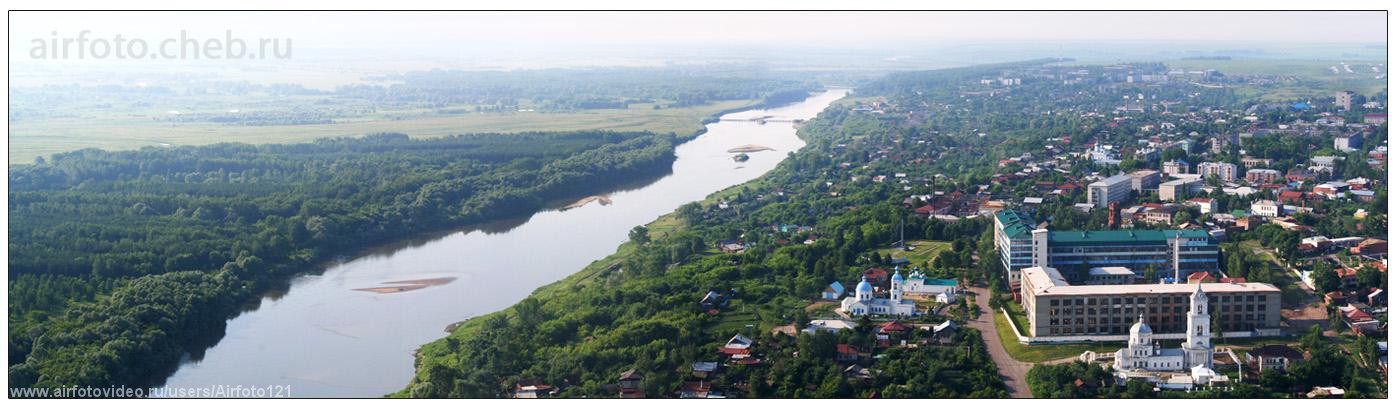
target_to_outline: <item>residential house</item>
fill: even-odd
[[[1246,180],[1252,183],[1270,183],[1282,178],[1283,178],[1283,174],[1278,170],[1257,168],[1246,171]]]
[[[835,361],[843,363],[851,363],[859,361],[861,357],[862,350],[854,345],[844,344],[836,344],[836,352]]]
[[[1387,241],[1379,239],[1368,238],[1349,250],[1353,254],[1379,256],[1385,256],[1387,253]]]
[[[1277,202],[1270,200],[1259,200],[1251,203],[1251,213],[1254,215],[1269,218],[1277,217],[1282,215],[1282,208]]]
[[[708,313],[715,314],[728,304],[729,300],[728,296],[719,293],[714,291],[709,291],[701,298],[700,303],[701,311]]]
[[[1258,372],[1262,372],[1266,370],[1274,370],[1281,371],[1287,369],[1288,366],[1304,360],[1304,355],[1294,348],[1281,344],[1273,344],[1259,347],[1251,351],[1247,352],[1245,358],[1250,367]]]
[[[686,380],[676,391],[678,398],[695,399],[699,399],[712,398],[710,382],[702,380]]]
[[[642,387],[642,382],[644,377],[633,368],[622,373],[619,378],[618,386],[620,398],[646,398],[645,390]]]
[[[705,361],[701,362],[696,362],[692,363],[692,376],[701,379],[708,379],[718,372],[719,366],[719,362],[709,361]]]
[[[522,379],[515,384],[514,389],[513,398],[522,399],[531,399],[547,397],[557,393],[558,389],[550,385],[542,383],[536,379]]]
[[[803,333],[814,334],[819,331],[823,332],[834,333],[844,330],[850,330],[855,328],[855,325],[846,320],[828,319],[821,319],[819,320],[812,320],[805,329],[802,330]]]
[[[833,282],[822,291],[821,298],[825,300],[839,300],[844,295],[845,291],[844,286],[839,282]]]

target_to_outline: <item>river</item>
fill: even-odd
[[[559,280],[614,252],[634,226],[644,224],[719,190],[757,178],[804,145],[789,120],[811,118],[848,92],[842,88],[818,93],[801,102],[777,108],[733,113],[707,126],[706,133],[677,147],[672,172],[648,184],[608,194],[611,204],[596,201],[565,211],[562,205],[512,222],[465,230],[390,246],[293,278],[285,289],[263,296],[255,306],[228,321],[224,336],[201,354],[188,356],[164,385],[173,388],[289,386],[293,397],[376,397],[402,389],[413,377],[413,352],[422,345],[445,336],[444,327],[467,318],[501,310],[525,298],[536,288]],[[379,293],[356,289],[383,287],[390,282],[422,279],[454,279],[447,283],[410,291]],[[770,147],[772,151],[748,152],[749,160],[737,163],[726,150],[749,144]],[[744,120],[768,117],[767,123]]]

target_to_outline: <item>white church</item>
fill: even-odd
[[[890,298],[874,298],[874,287],[863,279],[856,287],[854,296],[848,296],[841,301],[841,310],[852,316],[873,315],[890,315],[911,316],[915,314],[915,301],[903,299],[903,292],[904,278],[897,272],[891,277]]]
[[[1222,377],[1213,371],[1213,362],[1210,321],[1208,310],[1208,298],[1198,282],[1197,288],[1190,298],[1190,307],[1187,317],[1187,330],[1185,340],[1179,349],[1161,349],[1153,340],[1153,332],[1140,315],[1139,321],[1130,328],[1128,347],[1118,350],[1114,355],[1113,369],[1122,377],[1133,376],[1151,379],[1157,376],[1132,374],[1150,372],[1189,372],[1191,384],[1206,384]]]

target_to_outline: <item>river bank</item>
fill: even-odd
[[[537,212],[519,224],[493,231],[473,230],[452,233],[414,245],[374,253],[341,262],[317,274],[295,277],[282,297],[261,299],[256,311],[248,312],[228,322],[227,336],[198,360],[191,360],[166,382],[168,386],[293,384],[299,396],[344,397],[379,396],[401,388],[413,376],[413,353],[420,345],[442,337],[444,325],[506,308],[543,286],[562,279],[616,250],[632,226],[646,223],[684,204],[759,176],[776,166],[786,154],[804,145],[791,127],[715,121],[677,148],[670,173],[642,187],[608,194],[614,205],[588,205],[565,211],[554,209]],[[811,116],[845,93],[825,92],[793,106],[765,111],[730,113],[738,117],[787,111],[794,116]],[[384,282],[456,276],[451,284],[389,294],[361,291],[356,288],[375,287]],[[748,142],[760,142],[779,151],[757,153],[744,169],[735,169],[726,149]]]

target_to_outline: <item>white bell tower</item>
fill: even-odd
[[[894,303],[899,303],[902,299],[902,287],[905,279],[900,275],[897,269],[894,275],[891,279],[890,300]]]
[[[1211,325],[1208,302],[1208,297],[1204,291],[1202,284],[1198,281],[1196,291],[1190,296],[1190,309],[1187,315],[1187,324],[1186,341],[1181,344],[1185,354],[1185,367],[1189,368],[1202,365],[1208,368],[1213,368],[1211,333]]]

